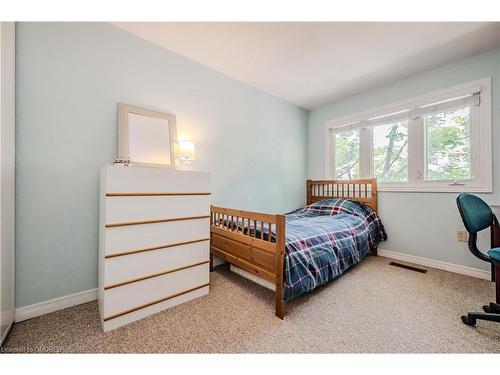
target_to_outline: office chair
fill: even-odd
[[[469,235],[468,247],[472,254],[480,259],[489,263],[492,265],[492,279],[496,284],[496,303],[492,302],[488,305],[483,306],[484,312],[471,312],[461,317],[462,322],[470,326],[474,326],[477,319],[500,322],[500,247],[488,250],[486,255],[477,248],[477,233],[489,227],[499,226],[497,220],[491,209],[483,200],[476,196],[462,192],[456,199],[458,208],[465,227]]]

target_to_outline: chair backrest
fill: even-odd
[[[467,193],[462,193],[457,196],[456,202],[462,219],[466,229],[470,233],[476,233],[490,226],[493,222],[494,216],[492,211],[488,204],[478,197]]]

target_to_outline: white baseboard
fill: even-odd
[[[11,322],[1,338],[0,339],[0,346],[3,345],[3,344],[9,333],[12,327],[13,323],[14,322]]]
[[[490,271],[483,270],[461,265],[431,259],[382,249],[378,248],[378,254],[379,256],[391,258],[397,260],[406,262],[447,271],[455,273],[469,276],[487,280],[491,280],[491,275]]]
[[[60,310],[74,306],[92,301],[97,299],[97,289],[92,289],[90,290],[84,291],[69,295],[60,297],[30,305],[25,306],[15,309],[15,322],[18,322],[36,317]]]

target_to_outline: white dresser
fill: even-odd
[[[101,171],[100,201],[99,308],[104,330],[108,331],[168,308],[206,294],[209,290],[210,187],[210,174],[203,172],[177,171],[169,168],[106,166]]]

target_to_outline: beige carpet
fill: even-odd
[[[275,317],[273,309],[273,293],[222,268],[211,274],[211,289],[209,295],[162,312],[106,334],[101,331],[96,302],[82,305],[16,324],[4,345],[3,352],[47,351],[52,352],[150,352],[162,353],[207,352],[295,352],[335,353],[344,352],[489,352],[500,353],[500,323],[478,321],[476,328],[466,326],[460,322],[460,314],[480,307],[494,298],[493,284],[487,281],[431,269],[425,274],[389,266],[389,259],[370,257],[341,277],[309,294],[296,298],[290,305],[284,322]]]

